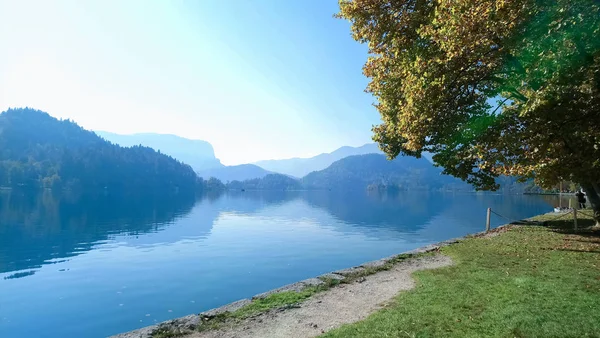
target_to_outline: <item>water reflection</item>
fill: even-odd
[[[360,191],[341,193],[310,193],[303,196],[311,206],[320,208],[325,210],[334,217],[344,223],[353,225],[359,230],[363,228],[385,228],[400,232],[415,232],[422,228],[427,222],[441,212],[442,200],[435,198],[431,198],[429,194],[425,193],[406,194],[378,192],[367,193]]]
[[[272,216],[277,215],[291,219],[311,218],[323,227],[329,227],[336,231],[346,234],[356,233],[377,239],[406,238],[412,235],[420,236],[425,232],[430,233],[437,232],[436,239],[446,239],[450,235],[462,236],[466,227],[470,232],[484,230],[486,210],[488,207],[507,218],[502,218],[495,216],[492,220],[492,226],[496,226],[537,214],[551,211],[553,206],[559,203],[556,196],[531,196],[485,193],[475,194],[471,193],[403,192],[379,192],[347,191],[343,192],[317,191],[278,192],[250,191],[230,194],[219,201],[223,203],[223,210],[238,214],[253,215],[260,214],[265,207],[270,207],[268,214]],[[481,228],[472,228],[472,224],[481,224]],[[432,230],[444,224],[445,229]],[[314,210],[320,210],[324,213],[315,213]]]
[[[72,257],[92,249],[95,244],[108,240],[113,234],[126,234],[132,236],[159,231],[190,211],[195,202],[194,198],[173,196],[163,199],[153,196],[127,196],[121,195],[77,196],[57,194],[47,191],[8,190],[0,192],[0,273],[5,272],[40,268],[44,264],[60,263],[66,258]],[[8,278],[15,278],[33,275],[31,271],[26,273],[14,274]]]
[[[0,273],[5,272],[35,269],[45,264],[52,264],[92,249],[95,244],[109,239],[113,235],[135,236],[164,230],[178,219],[190,213],[196,201],[187,197],[135,197],[115,195],[97,196],[79,196],[57,195],[47,191],[40,193],[14,190],[0,192],[0,236],[3,240],[0,249]],[[268,207],[272,208],[300,200],[309,205],[306,209],[317,208],[341,222],[336,223],[337,230],[345,233],[360,232],[374,236],[378,235],[377,229],[393,231],[403,236],[421,231],[432,219],[442,214],[451,222],[458,217],[462,221],[476,222],[482,220],[482,213],[474,213],[473,209],[484,210],[488,206],[510,218],[516,218],[533,208],[550,206],[558,203],[555,196],[532,197],[476,194],[388,193],[355,191],[342,193],[314,192],[263,191],[259,192],[242,192],[208,196],[197,202],[193,236],[185,228],[171,234],[168,230],[159,239],[133,241],[135,245],[175,242],[183,237],[200,237],[209,235],[215,220],[223,213],[253,215]],[[304,210],[295,216],[292,210],[286,210],[287,217],[308,217]],[[31,271],[8,276],[4,278],[16,278],[31,275]]]
[[[514,219],[550,211],[555,201],[552,197],[430,193],[300,192],[241,192],[207,196],[203,198],[134,196],[75,196],[55,195],[45,192],[0,191],[0,337],[102,337],[215,307],[296,281],[394,254],[434,242],[483,230],[487,207]],[[493,226],[505,223],[504,219],[492,218]],[[32,318],[36,318],[36,325],[29,325]]]
[[[99,243],[103,243],[118,236],[120,240],[126,239],[129,246],[144,246],[176,242],[185,239],[209,237],[216,218],[225,215],[256,215],[268,208],[272,217],[278,214],[288,220],[311,219],[323,226],[345,234],[358,233],[375,239],[429,235],[441,239],[463,232],[462,224],[483,223],[485,208],[489,207],[511,219],[516,219],[533,210],[547,210],[559,200],[554,196],[515,196],[480,194],[398,193],[366,192],[284,191],[232,192],[227,194],[206,196],[199,200],[183,196],[175,197],[105,195],[101,196],[73,196],[43,192],[13,190],[0,192],[0,273],[20,271],[4,277],[9,279],[30,276],[44,264],[55,264],[92,249]],[[427,230],[433,219],[442,217],[447,225],[446,229]],[[194,207],[193,221],[172,229],[168,227],[192,212]],[[139,236],[160,231],[160,236]],[[497,219],[496,224],[504,224],[507,220]]]

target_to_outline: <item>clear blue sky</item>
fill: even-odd
[[[359,146],[370,141],[372,125],[379,123],[379,116],[371,104],[375,100],[363,91],[368,80],[360,73],[367,56],[365,47],[351,39],[348,22],[331,17],[338,9],[337,0],[225,0],[181,1],[135,0],[61,1],[0,0],[0,109],[28,106],[45,111],[58,118],[70,118],[87,129],[126,133],[146,132],[169,133],[189,138],[207,140],[214,146],[217,156],[226,164],[240,164],[265,159],[312,156],[345,145]]]

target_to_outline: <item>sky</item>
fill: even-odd
[[[30,107],[44,111],[57,118],[73,120],[86,129],[126,134],[144,132],[173,134],[188,138],[206,140],[213,145],[216,155],[224,164],[231,165],[270,159],[313,156],[345,145],[356,146],[371,142],[371,127],[381,121],[373,105],[374,98],[363,91],[369,81],[362,75],[362,67],[367,57],[367,48],[352,39],[348,22],[332,17],[338,10],[337,0],[201,0],[144,0],[52,0],[0,0],[0,112],[12,107]]]

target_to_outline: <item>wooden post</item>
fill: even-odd
[[[577,230],[578,230],[577,217],[577,209],[573,209],[574,221],[574,229]]]
[[[572,200],[573,199],[569,198],[569,209],[572,209]]]
[[[559,208],[563,209],[562,208],[562,183],[563,183],[561,178],[561,181],[559,187]]]
[[[489,232],[490,230],[490,226],[491,226],[490,222],[491,218],[491,208],[487,208],[486,226],[486,232]]]

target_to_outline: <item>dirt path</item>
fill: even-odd
[[[294,308],[283,311],[271,311],[253,318],[248,319],[237,325],[214,331],[194,333],[184,337],[189,338],[236,338],[247,337],[268,338],[291,337],[301,338],[314,337],[344,324],[358,321],[363,319],[389,302],[398,292],[414,288],[414,282],[410,275],[414,271],[444,267],[452,264],[451,258],[444,256],[438,255],[410,260],[397,264],[393,269],[376,273],[351,284],[343,284],[328,291],[317,294],[301,304],[299,308]]]

